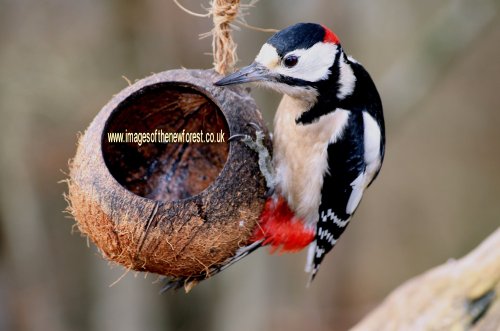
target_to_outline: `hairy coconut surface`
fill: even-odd
[[[222,262],[248,241],[258,220],[264,204],[265,183],[259,171],[256,154],[239,141],[227,142],[230,135],[241,133],[254,134],[249,122],[257,123],[268,134],[256,105],[243,88],[216,88],[212,83],[220,77],[211,70],[173,70],[153,75],[137,82],[116,95],[98,114],[79,141],[76,155],[70,166],[69,193],[70,210],[77,222],[79,229],[93,241],[106,258],[119,263],[131,269],[178,277],[198,274],[211,266]],[[159,142],[161,133],[184,135],[182,142]],[[198,141],[196,134],[212,134],[215,139],[224,137],[224,141],[208,143]],[[129,133],[129,142],[110,142],[110,133]],[[138,134],[143,135],[140,143]],[[186,141],[189,133],[191,141]]]

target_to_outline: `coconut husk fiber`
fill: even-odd
[[[257,223],[264,204],[266,187],[257,162],[257,155],[239,141],[227,142],[230,135],[242,133],[253,134],[254,129],[248,122],[256,123],[268,135],[260,114],[253,100],[242,87],[220,88],[212,85],[220,76],[212,70],[172,70],[150,76],[133,84],[115,96],[98,114],[79,140],[76,155],[70,164],[69,193],[69,210],[76,220],[79,230],[93,241],[106,259],[116,262],[130,269],[175,277],[196,275],[232,256],[238,248],[247,243]],[[165,132],[224,132],[225,142],[208,144],[198,143],[144,143],[140,146],[136,143],[113,143],[108,141],[108,132],[154,132],[156,128]]]

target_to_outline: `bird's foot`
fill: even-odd
[[[256,123],[248,123],[255,128],[255,140],[250,135],[244,134],[236,134],[230,137],[229,141],[237,139],[242,142],[248,147],[254,151],[258,154],[258,162],[260,170],[266,181],[266,185],[268,189],[266,196],[271,196],[274,192],[276,182],[275,177],[275,170],[272,163],[272,159],[270,155],[269,151],[266,147],[263,142],[265,137],[264,133],[261,129]]]

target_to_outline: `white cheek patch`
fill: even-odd
[[[318,42],[309,49],[298,49],[284,56],[292,54],[299,57],[298,63],[294,67],[288,68],[281,64],[281,59],[275,47],[267,43],[263,45],[255,60],[255,62],[263,65],[278,74],[311,82],[316,82],[327,78],[330,73],[330,68],[333,64],[338,50],[338,45],[331,43]]]
[[[330,68],[334,63],[336,54],[338,51],[338,45],[331,43],[318,42],[309,49],[302,49],[296,50],[284,56],[292,54],[299,57],[298,62],[294,67],[288,68],[284,66],[280,66],[276,68],[276,72],[283,75],[311,82],[316,82],[327,78],[330,73]]]

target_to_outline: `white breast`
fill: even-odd
[[[321,200],[321,188],[323,184],[323,177],[328,168],[327,148],[329,143],[335,141],[341,134],[348,121],[349,111],[342,109],[338,109],[331,113],[323,116],[315,123],[304,125],[296,125],[296,118],[303,112],[304,106],[300,101],[285,95],[282,100],[275,116],[274,147],[274,161],[277,174],[277,191],[286,198],[290,206],[297,216],[305,220],[306,224],[314,227],[318,220],[318,211]]]

